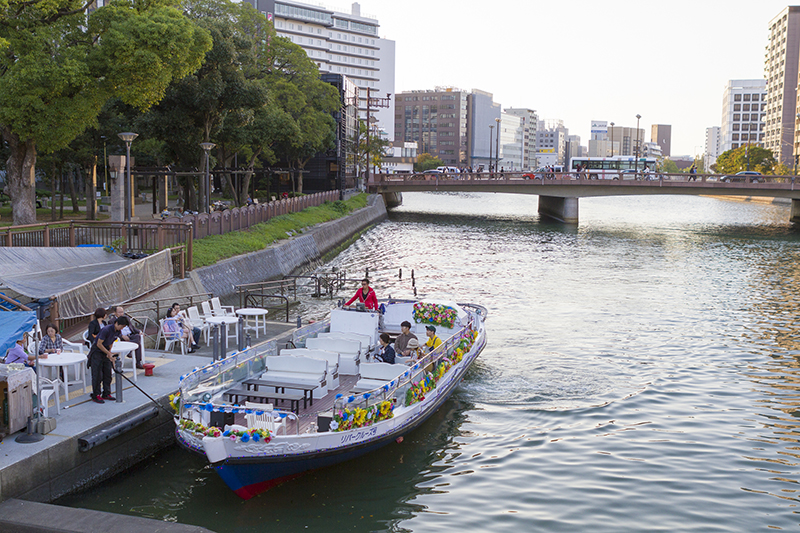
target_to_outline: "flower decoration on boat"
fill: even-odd
[[[423,302],[418,302],[414,304],[413,317],[416,323],[429,323],[436,326],[441,326],[447,328],[453,328],[458,314],[454,308],[440,304],[427,303]]]
[[[345,408],[335,411],[330,427],[330,431],[343,431],[368,426],[380,421],[392,418],[393,416],[394,402],[385,400],[379,403],[371,405],[367,407]]]
[[[425,372],[421,380],[415,383],[412,383],[406,394],[406,406],[425,400],[425,394],[436,387],[436,381],[430,372]]]
[[[255,443],[261,442],[268,443],[272,440],[269,430],[261,428],[251,428],[244,430],[230,429],[218,435],[223,437],[228,438],[232,441],[239,441],[246,443],[251,441]]]
[[[176,413],[178,413],[180,409],[180,392],[177,392],[179,393],[169,395],[169,401],[171,406]]]

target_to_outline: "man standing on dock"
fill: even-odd
[[[110,392],[112,376],[112,364],[115,358],[111,351],[114,341],[121,336],[121,331],[130,324],[126,316],[116,318],[114,324],[103,327],[98,335],[88,355],[92,376],[92,402],[103,404],[105,400],[114,401],[115,399]],[[101,393],[101,380],[102,382],[102,396]]]

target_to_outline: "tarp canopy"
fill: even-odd
[[[35,311],[16,311],[14,312],[0,312],[0,357],[5,357],[7,350],[13,346],[16,341],[22,338],[24,332],[29,331],[35,326],[37,320]]]
[[[143,259],[130,260],[96,247],[52,247],[0,247],[0,284],[21,294],[35,299],[57,297],[60,318],[74,318],[91,314],[96,308],[126,302],[171,281],[173,277],[170,250],[165,250]]]

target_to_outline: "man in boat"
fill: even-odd
[[[369,278],[364,278],[361,283],[361,289],[356,292],[356,293],[345,305],[349,306],[356,300],[365,304],[366,309],[378,310],[378,304],[377,297],[374,290],[369,285]]]
[[[403,321],[400,326],[402,333],[396,337],[394,344],[395,351],[398,355],[405,356],[411,356],[411,350],[408,346],[410,339],[418,340],[417,336],[410,332],[411,325],[409,321]]]
[[[426,334],[428,339],[425,345],[429,353],[431,352],[442,344],[441,340],[436,334],[436,328],[431,325],[426,325]]]

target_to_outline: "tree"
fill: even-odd
[[[758,171],[764,174],[771,174],[776,164],[774,157],[771,151],[755,146],[748,146],[744,145],[736,149],[726,151],[717,158],[716,165],[717,171],[721,174],[733,174],[745,170]]]
[[[366,168],[368,162],[373,168],[380,167],[384,155],[387,149],[391,145],[389,141],[380,136],[378,132],[373,129],[369,135],[369,147],[367,144],[367,127],[366,122],[359,120],[359,125],[356,138],[352,140],[355,152],[355,161],[358,169]]]
[[[662,172],[669,174],[673,174],[680,173],[681,171],[675,162],[669,159],[664,159],[662,165]]]
[[[440,166],[444,166],[444,162],[437,157],[435,157],[428,153],[423,153],[418,155],[417,160],[414,164],[414,171],[417,172],[424,172],[424,171],[436,168]]]
[[[4,48],[0,58],[0,129],[9,149],[6,192],[11,198],[14,224],[32,223],[36,221],[34,178],[37,152],[47,153],[63,148],[94,122],[103,105],[113,97],[143,110],[161,100],[169,83],[196,70],[211,44],[208,34],[192,24],[166,0],[136,1],[118,0],[88,14],[90,3],[79,0],[0,0],[0,40]]]

